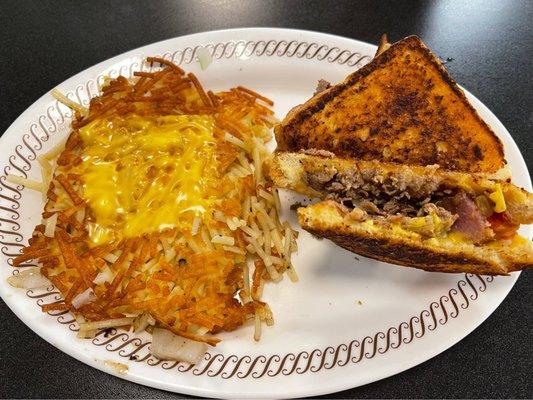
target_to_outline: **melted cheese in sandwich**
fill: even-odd
[[[214,120],[209,116],[187,115],[152,117],[147,118],[133,115],[125,118],[102,119],[94,121],[79,130],[84,143],[79,171],[83,182],[83,197],[88,202],[94,218],[88,226],[91,242],[96,245],[124,238],[137,236],[171,227],[187,228],[191,226],[194,217],[209,210],[214,200],[212,189],[217,180],[215,149],[216,141],[213,135]]]

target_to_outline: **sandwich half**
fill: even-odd
[[[278,152],[265,162],[265,172],[271,185],[286,188],[323,201],[297,210],[300,226],[317,236],[329,239],[344,248],[362,255],[394,264],[441,272],[468,272],[478,274],[505,275],[510,272],[533,267],[533,247],[531,241],[519,235],[517,231],[521,224],[533,224],[533,195],[505,180],[487,179],[485,175],[448,171],[436,166],[413,166],[382,162],[338,158],[324,151],[311,151],[296,153]]]
[[[382,40],[377,56],[369,63],[348,76],[345,80],[316,94],[305,103],[292,109],[284,119],[274,130],[279,151],[298,151],[302,149],[320,149],[332,152],[339,156],[368,160],[376,160],[413,165],[426,165],[439,164],[443,169],[476,173],[495,173],[505,166],[504,151],[502,143],[487,124],[483,121],[441,63],[417,36],[411,36],[391,45]],[[321,87],[327,87],[322,80]]]

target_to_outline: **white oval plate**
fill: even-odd
[[[26,110],[1,137],[0,176],[0,295],[17,316],[40,336],[64,352],[89,365],[128,380],[166,390],[204,396],[232,398],[284,398],[329,393],[379,380],[414,366],[440,353],[466,336],[493,312],[513,286],[519,274],[499,278],[433,273],[393,266],[350,254],[325,240],[318,241],[301,230],[298,254],[292,259],[301,279],[296,285],[286,280],[279,284],[267,286],[265,296],[274,313],[276,325],[264,329],[260,343],[252,341],[252,327],[247,327],[222,335],[223,341],[217,348],[212,348],[201,363],[195,366],[159,361],[150,356],[148,341],[123,331],[89,340],[75,339],[76,324],[69,314],[52,316],[41,312],[38,305],[58,299],[56,289],[23,292],[9,286],[5,279],[16,271],[9,265],[39,221],[42,205],[40,195],[7,183],[5,173],[25,174],[39,180],[39,169],[35,157],[50,148],[69,132],[68,111],[47,93]],[[376,50],[376,46],[345,38],[307,31],[248,28],[202,33],[171,39],[128,52],[87,69],[58,86],[73,99],[84,103],[97,92],[96,81],[103,75],[131,74],[146,55],[165,54],[197,75],[207,88],[218,90],[243,84],[275,100],[277,117],[283,117],[289,109],[310,97],[320,77],[335,83],[370,60]],[[467,92],[467,97],[504,143],[507,157],[516,183],[531,190],[531,182],[520,151],[503,125],[479,100]],[[207,71],[201,71],[195,57],[196,46],[206,46],[215,56]],[[287,208],[294,198],[284,192],[285,217],[297,226],[293,213]],[[127,364],[128,371],[124,373],[112,363]],[[524,228],[521,233],[531,238],[532,228]]]

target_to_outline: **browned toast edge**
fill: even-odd
[[[497,149],[505,165],[504,150],[502,142],[486,122],[482,119],[466,97],[464,93],[450,75],[441,62],[422,41],[419,37],[413,35],[405,38],[395,43],[378,55],[369,63],[348,76],[344,81],[314,96],[305,103],[292,109],[287,115],[283,121],[275,127],[275,135],[279,150],[301,150],[287,148],[284,137],[286,127],[288,131],[292,126],[300,124],[314,114],[323,109],[328,102],[340,94],[349,87],[357,83],[358,80],[365,77],[394,57],[398,51],[405,47],[410,47],[421,51],[428,61],[436,66],[444,80],[458,96],[464,105],[485,128],[491,133],[497,144]],[[504,167],[501,164],[499,168]]]
[[[351,234],[345,234],[330,230],[320,230],[311,228],[307,226],[303,226],[304,229],[316,236],[330,240],[339,246],[351,252],[384,262],[405,267],[410,267],[432,272],[459,273],[469,273],[487,275],[507,275],[504,269],[498,270],[492,264],[473,259],[467,256],[442,254],[435,252],[431,252],[427,250],[410,243],[402,242],[395,243],[394,241],[377,238],[358,236]]]

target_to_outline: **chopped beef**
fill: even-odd
[[[463,234],[470,238],[475,243],[479,243],[491,238],[494,235],[486,218],[480,211],[473,200],[463,191],[459,191],[452,197],[447,197],[439,201],[438,205],[453,214],[457,215],[457,219],[453,225],[452,230]]]
[[[379,209],[377,205],[371,201],[368,200],[364,200],[357,204],[357,207],[366,212],[372,214],[385,215],[386,213]]]
[[[355,169],[350,169],[336,175],[339,182],[344,188],[345,191],[348,192],[353,189],[357,189],[361,187],[364,183],[364,181],[360,173]]]
[[[317,172],[307,173],[305,179],[310,187],[318,191],[323,191],[328,183],[335,177],[336,171],[334,170],[330,170],[324,169],[323,171]]]
[[[330,192],[341,192],[345,191],[345,187],[342,183],[335,181],[334,181],[328,185],[327,190]]]
[[[335,181],[341,184],[348,196],[351,196],[350,189],[354,188],[361,192],[363,191],[376,197],[385,195],[397,199],[408,199],[415,198],[421,200],[429,196],[437,190],[439,185],[438,180],[430,176],[425,176],[413,178],[408,178],[404,175],[409,171],[395,172],[385,176],[377,173],[377,171],[370,168],[362,170],[351,169],[339,172],[335,177]],[[337,192],[341,192],[341,186],[335,184],[332,188]]]
[[[399,214],[410,215],[416,213],[417,209],[412,205],[404,202],[400,202],[399,199],[394,198],[384,203],[382,208],[386,213],[391,214]]]
[[[330,88],[331,87],[331,83],[323,79],[320,79],[318,82],[317,86],[313,95],[314,96]]]

